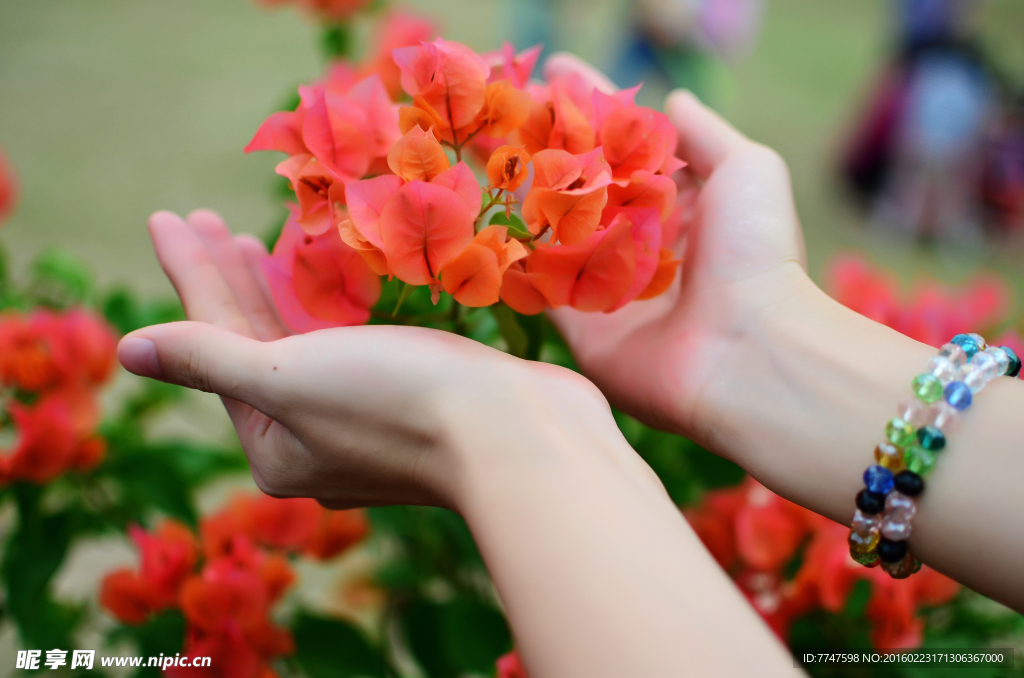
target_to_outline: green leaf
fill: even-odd
[[[32,264],[31,294],[42,304],[53,307],[61,308],[84,302],[93,290],[93,278],[87,267],[71,254],[55,249],[42,252]]]
[[[507,623],[498,610],[480,600],[468,597],[459,597],[447,603],[439,604],[420,599],[408,606],[403,613],[403,624],[410,649],[417,661],[431,678],[452,678],[470,673],[488,673],[493,671],[496,659],[511,649],[512,643]]]
[[[539,360],[545,337],[545,321],[541,315],[527,316],[516,312],[502,302],[489,308],[497,323],[499,331],[508,348],[508,352],[518,357],[530,360]]]
[[[355,51],[355,37],[352,25],[348,23],[340,23],[325,29],[321,39],[321,45],[326,57],[331,60],[340,58],[354,60],[356,56]]]
[[[383,677],[385,673],[385,662],[381,650],[373,646],[357,628],[341,620],[300,614],[294,623],[293,633],[296,644],[295,661],[309,678],[346,678]]]
[[[508,229],[508,236],[516,238],[530,238],[532,235],[527,227],[520,217],[513,213],[507,218],[504,211],[498,211],[490,218],[489,225],[495,225],[506,226]]]
[[[392,317],[396,317],[404,302],[409,298],[415,287],[403,281],[399,281],[399,292],[397,301],[391,315]]]
[[[161,654],[172,656],[182,651],[185,634],[185,619],[179,610],[168,610],[153,616],[143,626],[133,626],[123,625],[115,627],[107,636],[108,643],[113,644],[129,640],[138,648],[138,654],[147,657],[154,657]],[[159,668],[144,666],[130,674],[142,678],[156,678],[163,675]]]

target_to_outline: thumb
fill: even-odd
[[[270,392],[268,378],[274,369],[267,357],[267,345],[258,341],[206,323],[185,321],[153,326],[141,329],[126,335],[118,344],[118,356],[121,363],[127,370],[137,375],[220,395],[249,404],[264,412]]]

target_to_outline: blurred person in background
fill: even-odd
[[[978,0],[899,0],[894,6],[899,51],[883,75],[843,159],[843,175],[876,220],[911,233],[925,242],[937,239],[973,239],[981,235],[983,214],[979,193],[985,161],[986,137],[1000,115],[1004,87],[978,45],[978,16],[984,3]]]
[[[1007,107],[994,127],[986,146],[981,192],[982,199],[992,231],[999,236],[1024,229],[1024,92],[1013,106]]]
[[[764,0],[641,0],[630,6],[630,26],[622,52],[612,70],[612,79],[621,86],[643,81],[646,89],[668,90],[677,87],[689,89],[705,100],[714,100],[716,63],[736,61],[750,52],[760,29]]]

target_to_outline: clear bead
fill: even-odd
[[[988,381],[984,371],[980,369],[972,369],[963,379],[963,381],[970,390],[972,394],[980,392],[985,386]]]
[[[960,346],[950,343],[942,345],[938,356],[947,358],[952,362],[955,367],[959,367],[963,365],[967,362],[967,358],[966,354]]]
[[[983,372],[988,381],[996,377],[998,373],[998,364],[994,356],[987,352],[979,352],[972,361],[975,370],[979,370]]]
[[[935,414],[934,420],[930,425],[946,432],[955,426],[959,419],[959,411],[948,403],[943,400],[932,407]]]
[[[987,354],[992,356],[996,363],[996,376],[1002,376],[1006,374],[1010,363],[1009,357],[1003,349],[999,347],[990,347],[984,352]]]
[[[890,518],[900,521],[904,520],[907,521],[911,520],[916,513],[916,504],[913,499],[895,491],[886,496],[886,519]]]
[[[986,341],[980,335],[973,333],[969,333],[966,335],[973,340],[980,350],[986,349],[987,345]]]
[[[878,532],[882,521],[882,516],[879,514],[871,515],[865,514],[858,509],[855,513],[851,522],[851,529],[860,536],[867,537]]]
[[[939,379],[943,386],[954,380],[957,375],[957,368],[948,357],[940,356],[935,356],[928,364],[927,368],[930,373]]]
[[[909,423],[915,428],[919,428],[928,424],[930,419],[934,417],[931,412],[931,407],[917,398],[912,397],[902,400],[897,409],[897,413],[898,417]]]
[[[911,524],[909,520],[901,520],[887,515],[881,524],[880,533],[887,539],[894,541],[903,541],[910,537],[911,530]]]

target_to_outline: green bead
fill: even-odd
[[[935,457],[933,453],[923,448],[919,445],[915,444],[904,451],[904,462],[909,470],[923,477],[929,474],[932,470],[935,464]]]
[[[864,553],[851,549],[850,554],[853,559],[860,564],[866,566],[870,566],[878,560],[878,556],[876,552],[872,551]]]
[[[897,417],[890,420],[886,425],[886,437],[892,444],[902,448],[911,444],[916,440],[914,426]]]
[[[940,400],[943,396],[943,387],[940,380],[932,374],[928,373],[924,373],[915,377],[912,383],[912,389],[915,395],[922,401],[926,403],[934,403]]]

